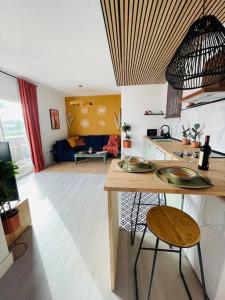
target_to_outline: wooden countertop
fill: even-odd
[[[200,149],[198,148],[192,148],[191,145],[183,145],[180,141],[176,140],[172,140],[168,142],[157,142],[161,140],[153,139],[152,139],[146,136],[144,136],[144,139],[155,145],[156,147],[172,157],[174,159],[178,160],[182,159],[178,157],[174,152],[195,151],[200,151]]]
[[[214,186],[206,189],[188,189],[173,187],[168,184],[161,181],[156,177],[155,172],[151,172],[142,174],[132,173],[128,173],[121,170],[117,165],[119,159],[114,159],[112,162],[106,177],[104,188],[105,191],[124,191],[137,192],[135,191],[144,192],[162,193],[181,194],[185,194],[202,195],[225,196],[225,159],[211,159],[209,171],[200,171],[199,173],[203,174],[209,177],[213,181]],[[161,161],[157,160],[152,162],[157,166],[157,168],[173,166],[184,166],[185,162],[180,160],[174,161]],[[192,168],[197,170],[197,161],[192,164]],[[172,142],[168,143],[171,144]]]

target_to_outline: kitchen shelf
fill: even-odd
[[[202,102],[194,104],[191,106],[187,106],[186,108],[182,108],[182,112],[184,110],[192,109],[202,106],[212,104],[217,102],[224,101],[225,99],[224,97],[224,99],[220,99],[212,101],[206,102]]]
[[[164,116],[166,114],[155,113],[151,113],[153,114],[143,114],[146,116],[152,116],[152,115],[156,116],[157,115]]]

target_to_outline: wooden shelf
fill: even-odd
[[[166,114],[155,113],[151,113],[153,114],[144,114],[145,116],[149,116],[156,115],[154,116],[158,115],[163,116]]]

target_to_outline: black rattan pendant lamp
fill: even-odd
[[[204,15],[205,2],[204,0],[203,9],[203,17],[195,21],[190,27],[187,33],[167,67],[166,72],[166,78],[173,88],[184,90],[202,87],[217,83],[225,79],[225,28],[215,16],[211,15]]]

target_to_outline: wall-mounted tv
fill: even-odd
[[[12,161],[11,153],[10,152],[9,143],[7,142],[0,142],[0,160],[5,161]],[[15,198],[12,200],[19,200],[19,196],[17,186],[16,179],[15,177],[10,180],[10,184],[14,192],[13,198]]]

